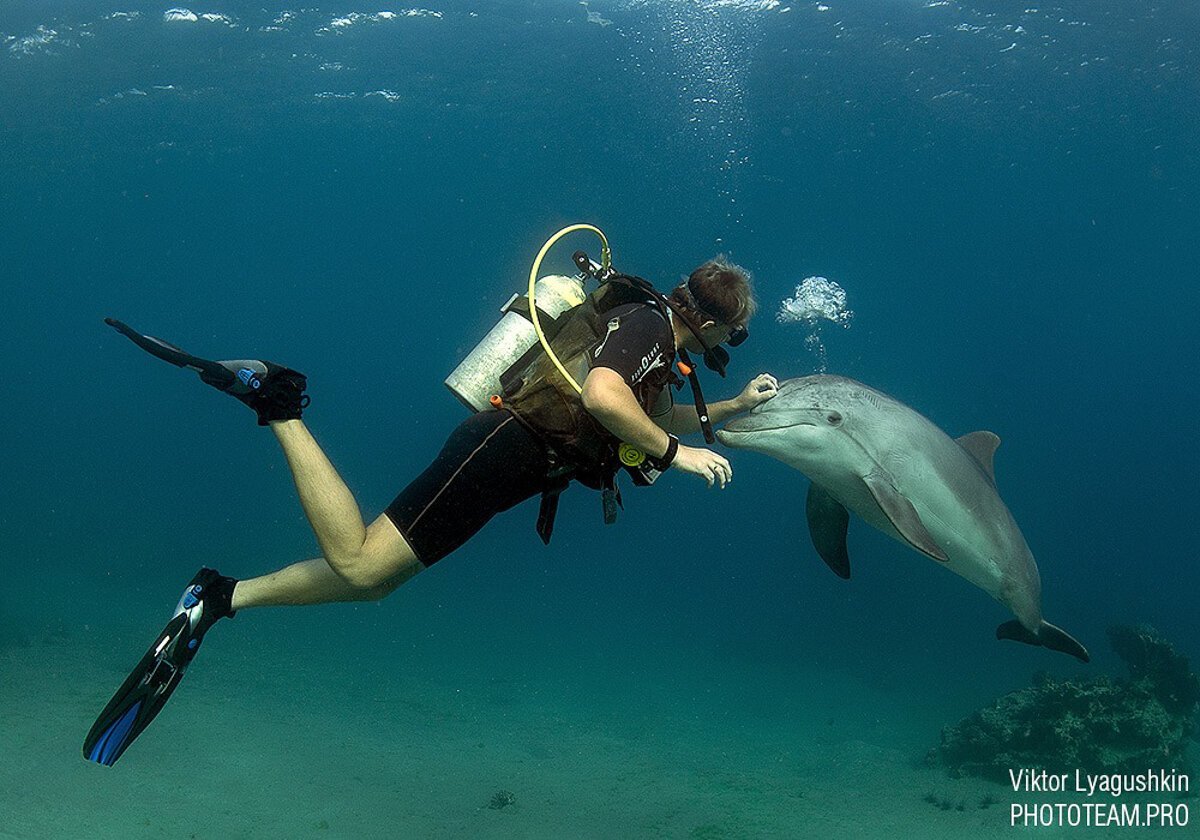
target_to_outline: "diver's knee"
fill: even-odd
[[[352,562],[345,560],[335,561],[327,557],[327,561],[335,573],[342,581],[348,587],[357,595],[361,594],[364,596],[382,584],[384,579],[378,572],[359,559]]]
[[[385,584],[357,591],[359,600],[367,602],[381,602],[395,591],[397,587],[386,583]]]
[[[372,588],[355,588],[351,590],[350,596],[347,600],[366,603],[376,603],[382,601],[390,594],[392,590],[382,587],[374,587]]]
[[[362,600],[376,602],[384,600],[403,584],[424,568],[419,562],[415,562],[391,577],[371,587],[361,590]]]

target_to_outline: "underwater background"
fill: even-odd
[[[995,809],[921,762],[943,727],[1045,670],[1061,678],[1118,669],[1104,634],[1110,623],[1151,623],[1193,658],[1200,655],[1196,553],[1200,180],[1200,7],[1191,2],[787,2],[736,0],[453,2],[415,7],[196,5],[8,1],[0,5],[0,289],[5,442],[0,495],[0,780],[0,837],[745,837],[1008,836],[1008,788],[991,785]],[[208,358],[263,357],[306,372],[313,404],[304,417],[371,519],[430,461],[465,411],[441,381],[494,323],[547,236],[576,220],[604,229],[617,267],[666,287],[719,252],[752,270],[761,311],[726,380],[704,379],[709,400],[733,395],[760,370],[791,378],[827,367],[909,403],[953,436],[984,428],[1000,434],[997,483],[1041,566],[1045,615],[1092,649],[1092,665],[992,637],[1009,612],[964,581],[855,520],[849,537],[855,578],[837,580],[809,545],[801,474],[752,452],[729,452],[736,480],[722,493],[673,472],[649,490],[628,488],[618,525],[603,527],[598,496],[577,485],[565,495],[550,549],[535,537],[535,501],[497,518],[477,538],[381,603],[246,612],[217,628],[169,706],[111,771],[79,756],[86,730],[202,564],[245,578],[318,553],[276,444],[243,407],[142,353],[102,323],[110,315]],[[850,326],[776,321],[779,304],[814,274],[846,289]],[[582,233],[558,248],[548,267],[566,272],[573,248],[599,249]],[[972,802],[966,812],[936,810],[921,799],[930,790]]]

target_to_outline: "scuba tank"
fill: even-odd
[[[445,380],[445,384],[456,397],[474,412],[492,409],[491,398],[504,392],[500,377],[540,342],[531,317],[528,296],[514,294],[501,309],[503,316],[500,320]],[[536,281],[534,298],[540,318],[551,321],[584,301],[585,291],[582,278],[559,275],[549,275]]]

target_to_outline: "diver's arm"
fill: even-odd
[[[597,367],[590,371],[583,384],[581,397],[584,408],[609,431],[620,440],[626,442],[655,457],[661,457],[667,450],[670,441],[667,433],[652,422],[639,403],[636,397],[620,373],[609,368]]]
[[[660,421],[661,428],[673,434],[680,435],[699,432],[701,428],[698,414],[694,405],[675,405],[669,413],[663,415]],[[742,407],[738,397],[729,400],[708,404],[710,422],[717,424],[748,410],[748,407]]]
[[[584,382],[581,396],[584,408],[614,436],[657,458],[664,456],[670,444],[670,436],[646,414],[620,373],[608,368],[597,367],[590,372]],[[724,457],[710,450],[680,445],[672,465],[682,471],[700,475],[711,486],[716,482],[723,488],[732,476],[732,469]]]
[[[776,395],[778,386],[777,379],[772,375],[762,372],[748,383],[739,395],[731,399],[708,404],[710,422],[715,425],[743,413],[747,412]],[[662,428],[676,435],[699,432],[701,427],[698,414],[694,405],[674,405],[671,411],[656,420]]]

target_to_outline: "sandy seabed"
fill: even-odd
[[[112,769],[82,759],[81,742],[94,717],[140,653],[135,630],[70,632],[0,648],[0,838],[960,838],[1130,836],[1146,829],[1016,828],[1009,826],[1010,788],[977,780],[953,780],[921,761],[948,715],[946,708],[866,684],[852,672],[797,674],[754,665],[700,664],[683,655],[596,659],[559,668],[522,657],[473,656],[450,639],[377,654],[348,656],[346,647],[299,647],[278,624],[259,634],[238,621],[238,631],[217,627],[167,708]],[[929,794],[953,804],[949,811],[927,801]]]

